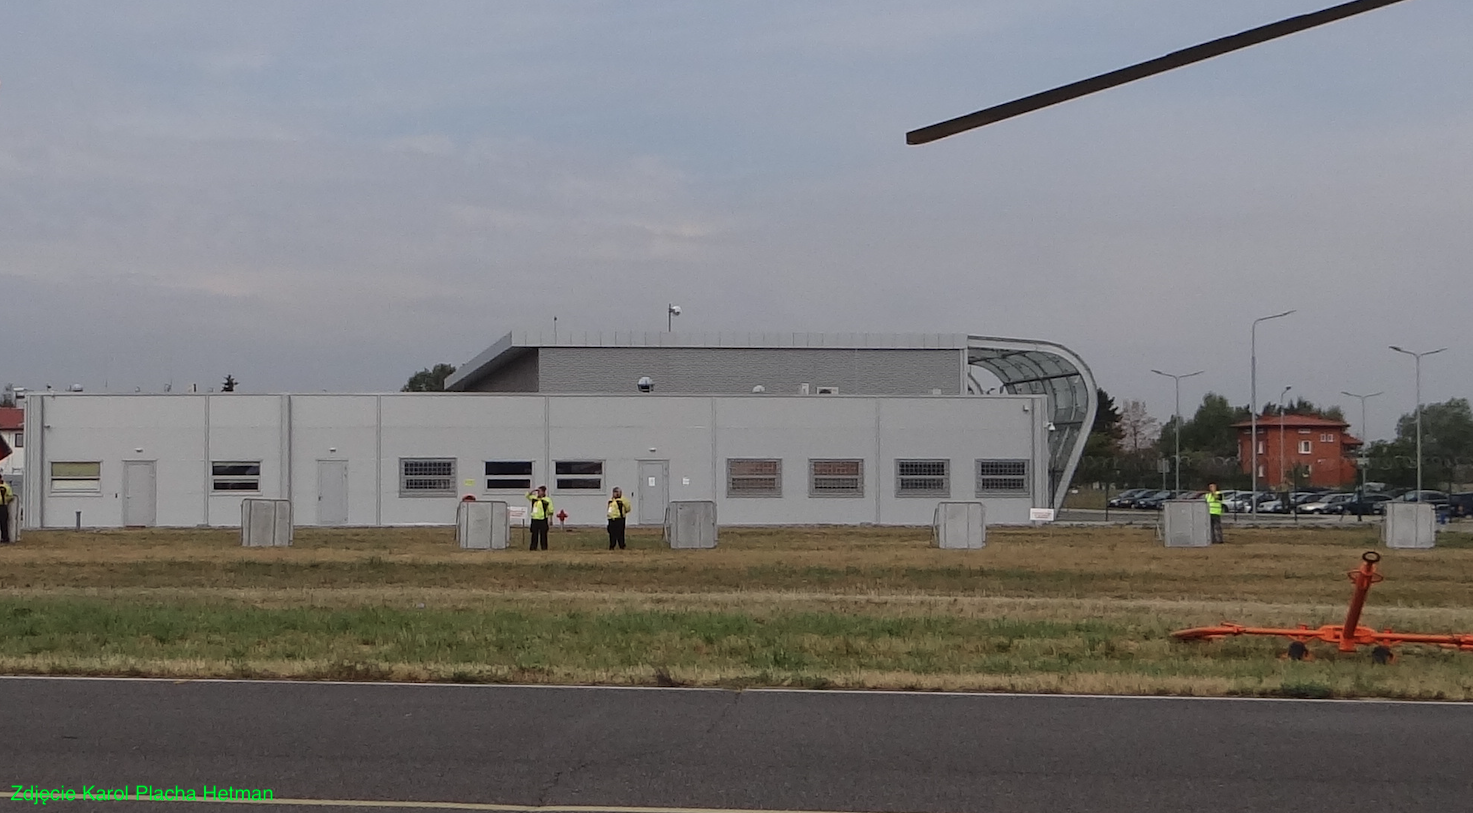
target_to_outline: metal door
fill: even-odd
[[[663,525],[669,500],[668,477],[668,460],[645,460],[638,463],[639,479],[634,497],[638,523],[642,525]]]
[[[317,524],[322,525],[343,525],[348,523],[348,462],[343,460],[318,460],[318,491]]]
[[[155,463],[151,461],[124,461],[123,502],[123,524],[127,527],[153,527],[156,523],[156,474]]]

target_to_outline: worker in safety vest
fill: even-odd
[[[1215,483],[1209,483],[1208,488],[1204,496],[1209,509],[1211,536],[1209,540],[1213,543],[1224,543],[1222,522],[1224,507],[1222,496]]]
[[[621,488],[613,487],[611,497],[608,501],[608,510],[607,514],[608,522],[609,550],[622,549],[626,547],[625,536],[627,516],[631,509],[630,501],[622,495]]]
[[[4,482],[3,475],[0,475],[0,543],[7,544],[12,542],[10,529],[11,523],[11,506],[15,499],[14,491],[8,483]]]
[[[531,503],[530,523],[531,537],[530,550],[538,550],[540,541],[540,550],[548,550],[548,536],[550,525],[550,520],[553,515],[553,503],[547,495],[547,487],[543,485],[538,487],[535,492],[531,492],[526,495]]]

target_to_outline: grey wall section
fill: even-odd
[[[1030,494],[983,497],[991,524],[1026,523],[1029,507],[1047,505],[1047,431],[1042,396],[940,396],[902,397],[827,396],[495,395],[437,393],[369,395],[121,395],[61,394],[37,396],[28,413],[34,473],[26,490],[26,527],[70,527],[78,510],[88,528],[121,526],[124,463],[156,461],[158,526],[238,526],[242,498],[292,499],[297,524],[317,525],[320,461],[340,461],[347,469],[348,525],[452,525],[460,496],[523,503],[523,492],[486,489],[485,461],[529,461],[534,482],[551,484],[555,505],[571,513],[571,524],[603,524],[608,490],[616,485],[635,495],[640,461],[667,461],[669,500],[715,500],[723,524],[851,524],[928,525],[941,499],[974,499],[976,459],[1030,460]],[[782,494],[764,497],[727,496],[726,462],[737,457],[781,460]],[[924,497],[897,497],[896,460],[938,459],[950,462],[950,494]],[[810,460],[855,459],[863,461],[862,497],[810,496]],[[445,458],[455,461],[454,492],[433,496],[401,493],[400,462],[406,458]],[[50,462],[101,462],[101,480],[94,494],[55,492],[50,481]],[[211,461],[260,461],[258,492],[212,490]],[[562,460],[602,461],[604,472],[600,490],[568,490],[556,484],[555,465]]]
[[[539,362],[539,349],[527,349],[488,375],[478,380],[472,391],[479,392],[531,393],[539,392],[540,387]]]
[[[813,387],[836,387],[840,393],[883,395],[959,394],[961,386],[958,351],[949,349],[742,348],[548,347],[539,349],[539,390],[548,393],[634,393],[637,380],[644,375],[654,379],[656,393],[749,393],[759,384],[772,394],[796,394],[805,382]],[[478,391],[496,391],[506,370],[499,370],[477,384]]]

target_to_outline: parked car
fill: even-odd
[[[1473,516],[1473,492],[1462,492],[1449,495],[1449,507],[1453,517],[1468,517]]]
[[[1319,495],[1313,492],[1292,492],[1285,501],[1282,496],[1264,503],[1258,509],[1260,513],[1277,513],[1288,514],[1299,505]]]
[[[1331,509],[1340,504],[1354,499],[1356,494],[1345,492],[1339,493],[1329,493],[1317,495],[1317,499],[1313,499],[1298,506],[1296,512],[1304,514],[1317,514],[1321,515],[1335,513]]]
[[[1150,490],[1145,494],[1133,499],[1128,507],[1137,509],[1146,508],[1148,503],[1158,500],[1164,500],[1172,493],[1167,490]]]
[[[1236,492],[1232,497],[1224,499],[1225,509],[1235,513],[1249,512],[1255,504],[1260,504],[1272,498],[1269,492],[1259,492],[1255,494],[1247,489]]]
[[[1158,492],[1150,498],[1137,501],[1136,507],[1141,509],[1150,510],[1162,510],[1164,503],[1169,500],[1176,499],[1178,494],[1187,493],[1168,490]]]
[[[1133,488],[1121,492],[1107,501],[1107,507],[1114,508],[1128,508],[1135,499],[1152,492],[1152,489],[1142,488]]]
[[[1419,502],[1431,504],[1435,506],[1447,505],[1449,501],[1449,495],[1445,492],[1430,490],[1423,490],[1420,492],[1413,490],[1405,493],[1396,498],[1398,502]],[[1417,498],[1420,493],[1420,499]]]
[[[1373,515],[1380,515],[1385,513],[1384,505],[1393,499],[1387,494],[1371,493],[1337,504],[1329,513],[1360,516]]]

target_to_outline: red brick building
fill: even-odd
[[[1292,487],[1295,483],[1296,466],[1298,473],[1297,484],[1301,486],[1337,487],[1354,483],[1357,478],[1356,454],[1363,442],[1346,432],[1349,424],[1345,421],[1293,414],[1281,416],[1261,416],[1258,420],[1258,482],[1275,490],[1287,483]],[[1253,450],[1250,445],[1251,421],[1234,424],[1239,436],[1238,445],[1242,473],[1251,474]]]

